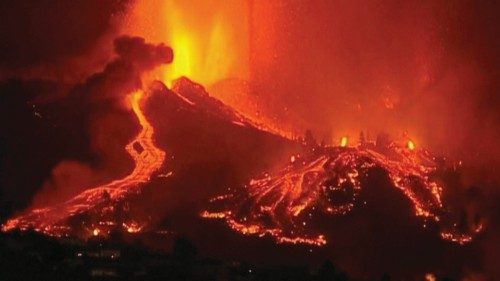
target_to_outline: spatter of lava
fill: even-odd
[[[273,174],[266,174],[260,179],[252,180],[241,189],[228,189],[228,193],[211,199],[211,209],[201,212],[202,217],[212,219],[223,219],[231,229],[246,235],[271,236],[279,243],[305,244],[321,246],[327,243],[326,235],[311,229],[308,224],[309,216],[318,212],[332,216],[346,215],[358,205],[367,203],[359,197],[370,169],[377,167],[386,171],[394,187],[401,191],[413,205],[415,216],[423,219],[424,223],[430,220],[439,223],[447,215],[442,201],[442,187],[430,177],[437,169],[436,161],[424,150],[415,150],[399,146],[394,143],[380,150],[373,144],[360,145],[356,147],[340,147],[318,148],[315,153],[305,157],[292,156],[289,165]],[[474,235],[481,230],[481,225],[469,232],[462,233],[455,229],[442,230],[440,235],[443,239],[462,244],[472,241]]]
[[[142,226],[133,221],[118,223],[112,220],[101,220],[101,218],[111,217],[115,207],[123,199],[132,194],[138,193],[143,184],[149,181],[152,174],[160,168],[165,158],[165,152],[154,145],[153,139],[154,129],[147,120],[140,108],[140,102],[144,95],[142,91],[136,91],[128,97],[133,111],[142,127],[140,133],[124,148],[136,163],[133,171],[125,177],[106,184],[88,189],[69,200],[60,204],[44,208],[32,209],[16,217],[9,219],[2,227],[3,232],[15,229],[25,230],[30,229],[52,236],[60,236],[72,233],[74,229],[68,224],[68,220],[76,216],[94,212],[99,217],[95,223],[90,223],[84,227],[83,236],[90,235],[100,235],[107,229],[114,227],[123,227],[125,231],[134,233],[141,230]]]

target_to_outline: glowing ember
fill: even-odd
[[[346,136],[343,136],[340,141],[340,147],[346,147],[348,140]]]
[[[116,180],[104,185],[88,189],[69,200],[57,205],[45,208],[29,210],[17,217],[8,220],[2,227],[2,231],[7,231],[15,229],[19,229],[23,230],[30,229],[50,235],[57,236],[65,235],[74,230],[68,224],[68,220],[77,215],[89,212],[96,216],[99,221],[98,225],[109,228],[118,224],[112,221],[103,221],[102,218],[110,215],[113,211],[116,204],[127,197],[140,191],[141,186],[150,180],[151,175],[160,168],[164,161],[165,157],[165,152],[156,147],[153,142],[154,129],[147,120],[140,108],[140,102],[143,97],[143,91],[137,91],[129,96],[130,105],[142,128],[136,138],[126,145],[125,149],[129,154],[135,163],[135,167],[131,173],[124,178]],[[131,232],[138,232],[141,228],[137,225],[131,224],[125,228]],[[91,232],[95,236],[102,232],[102,229],[94,228]]]
[[[415,149],[415,145],[413,141],[409,140],[408,140],[407,144],[407,148],[410,150],[414,150]]]
[[[129,233],[137,233],[141,231],[143,227],[142,227],[136,222],[132,222],[128,223],[123,223],[122,225],[125,230]]]
[[[348,214],[355,207],[365,203],[359,196],[363,189],[363,183],[372,168],[379,167],[386,171],[394,187],[400,190],[413,205],[415,216],[439,223],[446,214],[442,201],[442,187],[436,182],[430,179],[430,175],[437,170],[437,166],[427,152],[422,150],[412,156],[399,146],[392,144],[382,150],[370,144],[339,149],[334,147],[326,148],[298,161],[290,163],[283,169],[272,175],[267,174],[259,179],[251,180],[249,184],[231,194],[220,196],[212,201],[214,211],[204,211],[200,216],[211,219],[223,219],[231,229],[246,235],[271,236],[279,243],[300,243],[321,246],[327,242],[325,235],[308,226],[314,215],[321,214],[339,216]],[[470,233],[451,234],[443,231],[440,236],[446,240],[463,244],[471,241],[474,237]],[[443,230],[448,226],[443,225]]]
[[[435,275],[431,273],[427,273],[425,276],[425,281],[436,281],[436,279]]]

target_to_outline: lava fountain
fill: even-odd
[[[123,33],[140,35],[150,41],[165,42],[173,49],[175,56],[172,64],[159,68],[154,78],[165,82],[168,86],[172,86],[172,81],[180,77],[185,76],[207,87],[222,80],[230,78],[248,79],[248,50],[249,46],[248,31],[248,4],[243,1],[197,1],[193,0],[183,1],[168,1],[154,0],[152,1],[139,1],[134,3],[127,21],[123,28]]]

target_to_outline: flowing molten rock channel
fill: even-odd
[[[104,217],[108,214],[113,212],[113,202],[118,202],[131,194],[139,192],[141,186],[149,181],[152,174],[161,167],[165,159],[165,152],[155,146],[153,141],[154,129],[148,121],[141,110],[140,104],[145,94],[141,91],[137,91],[129,96],[130,105],[141,126],[141,131],[130,143],[126,145],[125,149],[134,161],[135,166],[132,172],[124,178],[113,181],[106,184],[88,189],[66,202],[50,207],[28,210],[23,214],[8,220],[2,227],[2,231],[7,231],[15,229],[25,230],[30,229],[52,236],[58,236],[67,235],[74,232],[67,223],[68,219],[87,212],[99,210],[99,215]],[[140,230],[141,226],[134,222],[123,222],[121,226],[128,232],[135,232]],[[84,227],[88,235],[99,235],[101,231],[99,226],[89,225]],[[115,224],[116,222],[108,221],[107,224]]]
[[[482,230],[481,224],[463,233],[455,227],[450,227],[447,212],[442,203],[442,188],[437,181],[431,179],[431,174],[436,171],[437,165],[425,150],[416,151],[398,146],[394,143],[382,149],[372,144],[366,144],[355,147],[336,147],[316,148],[314,152],[305,157],[292,156],[290,164],[277,172],[251,181],[245,186],[232,190],[211,200],[212,204],[211,209],[201,212],[203,218],[223,219],[231,229],[246,235],[271,236],[279,243],[305,244],[321,246],[327,243],[326,235],[310,225],[318,214],[325,216],[342,216],[348,214],[357,206],[361,207],[367,202],[359,196],[366,186],[369,172],[376,168],[384,170],[393,186],[402,192],[412,205],[415,216],[423,218],[424,222],[431,222],[439,225],[443,239],[462,244],[472,241],[474,235]]]
[[[367,197],[367,192],[378,184],[369,175],[377,169],[386,175],[389,189],[407,199],[413,216],[420,218],[424,225],[429,224],[437,226],[443,239],[462,244],[470,242],[482,229],[481,223],[465,228],[459,226],[444,201],[442,182],[437,175],[442,168],[440,163],[424,149],[417,149],[413,146],[402,147],[395,143],[379,144],[364,142],[354,147],[347,146],[345,142],[338,147],[326,147],[286,140],[300,148],[301,154],[292,155],[290,163],[274,172],[267,173],[257,179],[250,180],[247,185],[237,188],[230,188],[224,193],[209,200],[203,198],[202,218],[223,220],[232,230],[245,235],[269,236],[279,243],[301,244],[323,246],[330,240],[330,231],[323,228],[329,218],[345,216],[363,208],[371,198]],[[129,96],[130,105],[142,128],[138,135],[124,148],[135,162],[135,168],[128,176],[101,186],[90,188],[64,203],[44,208],[31,209],[7,221],[2,227],[2,231],[31,229],[53,236],[74,235],[82,237],[105,235],[111,230],[119,228],[132,233],[142,231],[145,225],[129,219],[116,218],[119,209],[129,209],[127,199],[139,193],[152,176],[162,165],[165,159],[165,152],[155,146],[153,141],[154,129],[143,114],[140,105],[144,95],[141,90]],[[168,99],[168,104],[175,113],[170,119],[182,112],[201,116],[199,120],[209,119],[231,124],[233,129],[247,128],[253,132],[267,132],[221,102],[209,96],[202,87],[186,79],[178,79],[171,92],[161,83],[155,84]],[[177,143],[177,149],[184,149],[185,143]],[[174,154],[175,142],[168,145]],[[163,126],[171,127],[171,123],[163,122]],[[285,140],[273,134],[266,133],[281,140]],[[163,131],[160,123],[157,131]],[[244,153],[256,153],[251,150]]]

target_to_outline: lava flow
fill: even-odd
[[[279,243],[297,243],[321,246],[327,243],[326,235],[312,226],[316,216],[338,216],[347,215],[356,207],[360,207],[366,204],[368,199],[362,196],[362,192],[369,184],[369,173],[374,168],[381,168],[387,174],[392,186],[400,190],[413,206],[415,216],[423,219],[425,228],[426,223],[436,223],[441,230],[441,238],[461,244],[471,242],[475,234],[481,231],[482,225],[461,232],[454,226],[449,226],[449,216],[442,200],[442,188],[433,177],[438,168],[436,161],[424,149],[406,148],[392,143],[385,148],[370,143],[362,144],[356,147],[347,147],[343,141],[340,147],[316,147],[309,156],[293,155],[290,164],[283,169],[273,174],[265,174],[261,179],[253,180],[241,189],[230,190],[227,194],[219,196],[211,200],[213,205],[211,210],[202,212],[201,216],[205,218],[224,219],[230,228],[245,235],[271,236]]]
[[[114,211],[114,206],[121,200],[132,194],[139,192],[142,185],[150,180],[151,175],[161,167],[165,158],[165,152],[154,145],[153,138],[154,130],[152,126],[147,120],[140,108],[140,103],[144,96],[143,91],[136,91],[128,97],[132,109],[142,128],[137,137],[124,147],[135,163],[133,171],[125,177],[106,184],[88,189],[69,200],[58,205],[42,208],[29,210],[25,213],[9,220],[1,227],[3,232],[15,229],[25,230],[30,229],[54,236],[60,236],[75,232],[73,228],[68,225],[68,220],[75,216],[89,212],[97,212],[98,221],[87,224],[83,222],[82,228],[86,230],[83,236],[98,235],[104,232],[99,228],[122,227],[128,232],[136,232],[143,228],[135,222],[125,222],[121,223],[110,220],[102,220]]]

